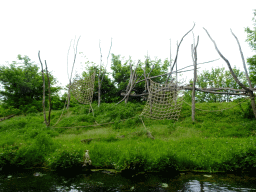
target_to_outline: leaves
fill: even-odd
[[[28,56],[24,56],[18,55],[18,59],[23,62],[21,63],[14,62],[8,66],[0,66],[0,82],[3,86],[4,90],[0,92],[0,94],[3,98],[4,103],[15,108],[21,109],[23,105],[24,106],[33,103],[36,101],[42,101],[42,94],[43,90],[42,87],[43,83],[41,74],[39,71],[39,67],[31,62]],[[52,87],[51,93],[57,93],[60,89],[60,87]],[[57,82],[55,78],[50,74],[50,80],[52,85]],[[36,109],[41,111],[41,106]],[[46,95],[48,95],[48,91],[46,91]],[[45,85],[48,85],[47,81]]]
[[[226,87],[237,89],[241,89],[241,88],[236,82],[233,78],[229,70],[225,70],[225,68],[212,68],[211,71],[207,70],[203,71],[202,73],[198,75],[197,79],[196,86],[200,88],[228,88]],[[232,96],[228,94],[229,93],[234,92],[230,90],[223,90],[220,92],[226,92],[228,93],[226,95],[222,94],[215,94],[196,91],[196,101],[199,102],[221,102],[225,101],[229,102],[232,98],[237,98],[240,96]],[[248,84],[245,76],[244,73],[235,67],[234,66],[233,70],[236,75],[241,82],[245,85],[248,86]],[[186,91],[185,93],[185,97],[187,101],[191,101],[191,91]],[[190,80],[190,83],[192,83],[192,80]]]

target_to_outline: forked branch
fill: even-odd
[[[195,26],[195,22],[193,26],[184,36],[183,36],[180,42],[177,47],[177,49],[176,56],[174,62],[172,66],[169,74],[167,80],[168,81],[172,73],[174,67],[177,62],[178,56],[179,48],[182,42],[186,35],[190,33],[194,28]]]
[[[249,95],[250,96],[252,109],[255,117],[256,119],[256,107],[255,100],[252,87],[250,83],[250,81],[245,64],[243,54],[241,49],[240,44],[237,38],[233,33],[231,30],[231,32],[236,39],[239,47],[240,52],[243,62],[245,70],[246,75],[248,80],[248,82],[250,86],[250,88],[248,88],[242,83],[239,80],[232,69],[232,68],[228,60],[222,55],[217,46],[215,42],[211,37],[207,30],[204,28],[203,28],[206,32],[211,40],[214,44],[216,50],[222,59],[226,62],[231,73],[234,79]]]

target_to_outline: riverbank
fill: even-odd
[[[245,118],[244,112],[248,103],[242,103],[240,107],[235,101],[228,103],[198,103],[195,107],[206,110],[220,110],[233,107],[227,110],[215,112],[196,111],[196,122],[191,122],[191,108],[184,102],[180,118],[177,122],[170,120],[150,120],[144,119],[147,131],[138,116],[143,109],[143,105],[130,103],[126,105],[102,104],[100,108],[93,104],[94,114],[88,113],[89,107],[76,106],[64,112],[62,117],[59,121],[62,111],[52,111],[52,126],[59,120],[56,126],[47,128],[43,122],[43,113],[36,113],[25,116],[17,116],[0,123],[0,165],[3,169],[45,167],[51,170],[61,171],[69,169],[81,169],[83,162],[84,151],[88,149],[92,163],[91,168],[103,168],[114,169],[118,171],[125,170],[133,173],[138,172],[163,171],[174,172],[182,170],[202,170],[208,172],[222,171],[229,172],[256,171],[256,147],[255,143],[256,121]],[[155,139],[148,137],[148,130]],[[88,127],[66,128],[75,126],[86,126]],[[86,140],[91,142],[82,142]]]

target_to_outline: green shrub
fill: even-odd
[[[246,102],[246,106],[244,111],[243,112],[243,117],[249,119],[254,119],[255,117],[252,109],[251,102],[250,100]]]
[[[229,159],[223,162],[221,166],[220,164],[221,169],[227,171],[255,171],[256,169],[256,148],[250,148],[245,151],[236,152],[231,154]]]
[[[0,117],[7,117],[7,116],[15,114],[15,115],[19,115],[21,112],[20,110],[12,107],[13,106],[8,106],[4,104],[3,103],[0,107]]]
[[[44,164],[47,156],[48,154],[53,152],[55,150],[56,146],[50,136],[43,132],[40,132],[35,138],[33,142],[24,146],[20,147],[20,148],[17,152],[13,162],[15,165],[23,168],[28,167],[32,167]]]
[[[82,167],[83,161],[83,150],[72,147],[63,147],[58,149],[53,153],[51,154],[47,160],[48,166],[52,169],[60,171],[63,170],[78,167]]]

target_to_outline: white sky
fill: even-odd
[[[242,70],[242,62],[237,44],[230,32],[230,27],[238,38],[240,42],[245,58],[251,57],[256,52],[252,52],[246,40],[246,34],[243,29],[248,26],[252,27],[253,8],[255,10],[256,0],[250,0],[237,1],[229,0],[216,0],[212,1],[202,0],[189,0],[149,1],[131,0],[127,1],[119,0],[88,0],[78,1],[74,0],[70,1],[48,0],[40,1],[34,0],[30,1],[24,0],[8,1],[2,0],[0,3],[0,25],[1,29],[0,36],[0,64],[4,64],[8,61],[16,60],[18,54],[27,55],[39,65],[39,61],[37,56],[39,49],[41,52],[41,60],[47,60],[49,70],[51,70],[63,87],[68,83],[67,72],[67,53],[71,39],[81,36],[78,48],[78,52],[83,52],[87,59],[82,58],[80,54],[77,60],[77,67],[83,62],[88,60],[99,64],[100,59],[99,40],[101,40],[101,44],[103,60],[106,64],[111,38],[113,38],[111,53],[118,54],[128,59],[130,55],[134,61],[140,59],[144,61],[144,56],[148,54],[153,60],[155,57],[163,59],[169,58],[170,52],[170,37],[172,42],[172,58],[174,58],[176,51],[176,42],[181,40],[181,37],[196,23],[194,31],[195,36],[199,35],[200,40],[198,47],[198,63],[215,59],[219,57],[212,43],[202,28],[205,27],[217,44],[219,49],[222,53],[230,62],[233,67],[235,65]],[[192,64],[191,53],[191,45],[193,41],[192,33],[186,37],[181,45],[178,60],[178,69]],[[199,72],[206,68],[227,66],[221,59],[220,61],[201,66]],[[71,68],[73,54],[73,50],[71,48],[69,58],[69,68]],[[193,71],[183,74],[183,77],[192,78]]]

